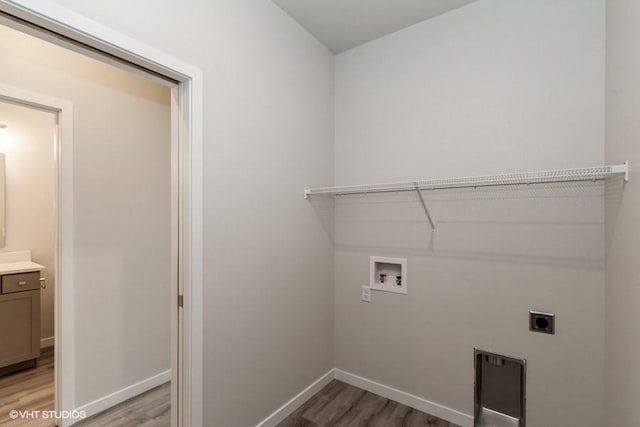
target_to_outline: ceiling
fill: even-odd
[[[338,53],[425,20],[470,3],[476,0],[272,0],[280,7],[335,53]]]

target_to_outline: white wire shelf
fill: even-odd
[[[434,190],[472,188],[496,186],[522,185],[571,182],[598,181],[617,175],[623,175],[626,183],[629,179],[629,161],[623,164],[615,165],[553,170],[478,176],[443,178],[402,182],[331,187],[304,188],[304,198],[308,199],[315,195],[336,196],[379,193],[415,191],[424,210],[432,231],[435,231],[435,226],[422,195],[422,190]]]
[[[572,182],[604,180],[609,177],[617,175],[624,175],[624,179],[628,182],[629,162],[625,162],[624,164],[567,169],[550,170],[530,172],[475,176],[442,178],[391,183],[371,184],[331,187],[305,188],[304,193],[305,199],[315,195],[332,195],[336,196],[375,193],[398,192],[425,190],[471,188],[495,186]]]

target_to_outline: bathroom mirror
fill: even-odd
[[[5,154],[0,152],[0,247],[6,247],[6,195],[5,172]]]

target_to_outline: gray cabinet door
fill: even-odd
[[[0,295],[0,368],[17,363],[37,358],[40,354],[40,290],[34,290]]]

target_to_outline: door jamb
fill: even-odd
[[[172,91],[172,109],[177,108],[177,129],[171,133],[178,138],[177,144],[181,155],[178,162],[180,181],[178,214],[180,221],[178,226],[179,244],[178,286],[183,295],[182,328],[173,337],[181,335],[179,342],[174,341],[171,348],[183,351],[179,361],[177,352],[172,354],[172,369],[177,367],[175,375],[183,374],[180,384],[182,415],[177,419],[171,419],[180,427],[197,427],[203,425],[203,230],[203,166],[202,162],[203,140],[203,75],[201,69],[89,19],[73,11],[48,0],[0,0],[0,11],[17,17],[40,27],[165,76],[178,82],[177,88]],[[73,308],[66,308],[61,324],[65,331],[73,331]],[[71,391],[64,386],[62,407],[76,407],[77,403]],[[61,258],[69,260],[73,252],[70,247],[61,252]],[[63,226],[73,226],[69,218],[65,217]],[[73,385],[71,376],[67,376],[64,381]],[[74,361],[65,357],[65,363]],[[63,260],[65,266],[74,267]],[[174,292],[176,301],[178,293]],[[65,294],[62,298],[70,298]]]
[[[73,219],[73,109],[71,101],[56,98],[0,84],[0,99],[26,107],[39,109],[56,114],[57,131],[55,135],[54,148],[56,178],[54,203],[56,216],[54,263],[54,316],[55,328],[54,347],[54,369],[55,407],[57,411],[73,411],[75,371],[74,359],[75,345],[73,330],[74,320],[74,255],[73,244],[74,240]],[[66,425],[63,420],[61,426]]]

